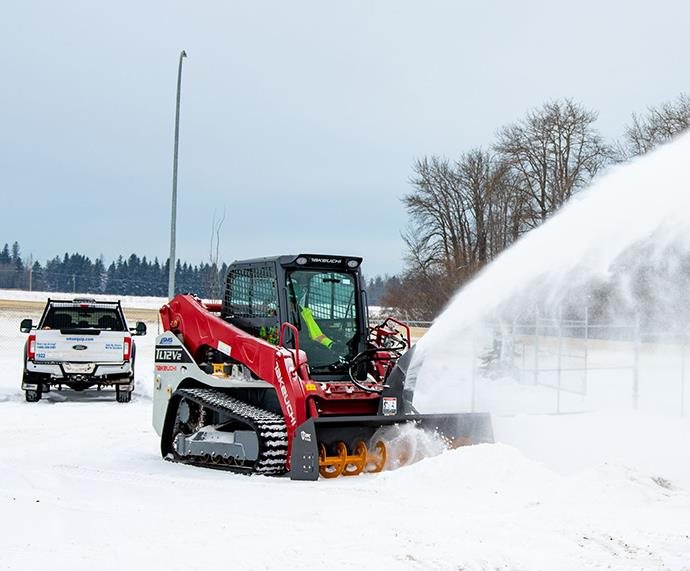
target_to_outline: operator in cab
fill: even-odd
[[[288,277],[288,294],[290,301],[291,322],[303,332],[299,337],[304,340],[304,349],[309,357],[310,363],[317,366],[335,364],[352,356],[348,344],[356,333],[353,297],[343,287],[352,288],[349,277],[341,274],[309,271],[294,271]]]

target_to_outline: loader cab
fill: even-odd
[[[288,322],[298,328],[300,349],[306,352],[312,376],[317,380],[349,380],[348,364],[357,354],[365,349],[367,334],[367,313],[360,273],[361,258],[339,256],[303,254],[235,262],[229,267],[222,310],[223,318],[240,328],[273,344],[278,344],[281,323]],[[288,329],[284,345],[294,348],[294,340]]]

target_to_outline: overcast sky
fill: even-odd
[[[178,258],[196,262],[208,258],[212,218],[227,210],[220,249],[224,260],[295,252],[344,253],[364,256],[367,274],[399,272],[404,252],[400,232],[408,222],[399,198],[407,191],[412,161],[428,153],[454,156],[476,145],[489,146],[497,129],[550,98],[571,97],[600,112],[598,126],[606,137],[618,137],[632,112],[674,97],[689,87],[687,23],[690,19],[689,2],[505,1],[219,2],[74,2],[0,1],[0,243],[18,240],[24,253],[40,260],[74,251],[107,258],[132,253],[165,259],[168,254],[175,87],[179,50],[188,51],[183,72],[179,176]]]

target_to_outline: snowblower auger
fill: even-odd
[[[487,414],[420,415],[412,407],[413,389],[407,381],[407,369],[413,353],[408,326],[391,318],[370,329],[360,271],[361,258],[317,255],[271,257],[231,264],[222,304],[206,304],[192,295],[178,295],[160,310],[165,332],[157,338],[155,363],[154,426],[161,437],[161,453],[169,460],[244,473],[275,475],[288,472],[293,479],[304,480],[378,472],[390,465],[405,464],[412,451],[390,450],[385,431],[411,425],[438,436],[450,446],[493,441],[490,418]]]
[[[333,478],[340,475],[351,476],[358,475],[365,471],[374,473],[382,471],[386,462],[386,448],[383,441],[377,441],[373,450],[369,451],[364,441],[357,442],[354,453],[349,456],[346,443],[340,440],[335,446],[336,455],[328,457],[325,443],[319,443],[319,474],[325,478]]]

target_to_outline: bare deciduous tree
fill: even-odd
[[[649,106],[645,115],[632,114],[632,123],[626,127],[623,142],[623,159],[641,155],[651,150],[655,147],[672,139],[690,126],[690,98],[682,92],[676,100],[664,103],[657,107]]]
[[[442,307],[456,288],[484,265],[512,239],[504,234],[512,227],[512,222],[503,217],[512,217],[517,208],[507,185],[507,169],[489,153],[479,148],[464,154],[455,162],[434,156],[418,160],[413,167],[414,174],[410,181],[413,189],[403,200],[411,217],[411,225],[403,235],[408,251],[406,259],[407,269],[397,293],[388,297],[398,297],[407,308],[409,317],[412,305],[402,301],[402,296],[415,304],[415,318],[420,319],[419,315],[432,316]]]
[[[223,288],[223,283],[224,277],[220,271],[220,257],[219,253],[220,235],[226,216],[226,211],[224,207],[222,215],[219,220],[216,220],[216,212],[213,213],[209,252],[209,257],[208,290],[212,299],[220,299]]]
[[[598,114],[570,100],[547,102],[540,108],[528,112],[525,118],[499,130],[495,149],[502,160],[514,173],[517,191],[525,194],[528,208],[523,210],[524,222],[531,228],[542,223],[578,190],[588,183],[591,179],[611,159],[611,151],[593,126]]]

